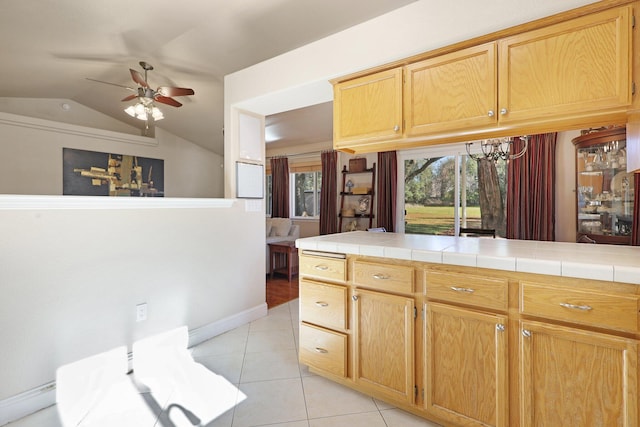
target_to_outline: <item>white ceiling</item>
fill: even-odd
[[[148,80],[153,88],[164,85],[194,88],[195,96],[175,98],[184,104],[181,108],[162,106],[166,118],[156,126],[223,155],[223,76],[306,44],[416,1],[415,0],[191,0],[184,2],[165,0],[111,0],[107,1],[49,0],[2,0],[0,4],[0,97],[70,99],[121,121],[141,127],[143,122],[128,117],[123,111],[126,104],[120,100],[130,94],[126,89],[86,80],[90,78],[134,88],[128,68],[142,70],[137,62],[146,61],[156,68],[149,73]],[[331,139],[330,104],[269,117],[267,121],[279,130],[281,144],[297,140],[314,141]]]

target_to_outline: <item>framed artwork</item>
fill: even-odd
[[[67,148],[63,148],[63,195],[104,196],[147,197],[164,197],[164,160],[127,155],[97,152]]]

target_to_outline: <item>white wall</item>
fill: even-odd
[[[0,171],[0,194],[23,194],[62,195],[62,147],[155,158],[164,160],[165,191],[166,197],[221,197],[223,193],[223,157],[158,128],[155,139],[109,131],[101,130],[6,113],[0,113],[0,149],[5,160]]]
[[[176,199],[171,206],[150,209],[111,207],[112,198],[98,198],[95,207],[88,201],[76,208],[75,198],[58,197],[53,200],[36,201],[35,207],[22,207],[6,195],[0,201],[0,282],[3,296],[0,300],[0,340],[3,350],[0,355],[0,400],[54,380],[56,367],[122,345],[130,345],[136,339],[182,325],[195,329],[250,309],[263,308],[266,315],[264,277],[264,245],[238,245],[264,234],[264,214],[246,209],[243,201],[228,201],[229,207],[216,207],[215,202],[182,202]],[[142,302],[148,303],[148,321],[135,323],[135,305]],[[169,200],[148,199],[162,203]]]

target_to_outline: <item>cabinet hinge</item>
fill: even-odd
[[[632,82],[631,88],[632,90],[632,95],[634,95],[636,91],[636,86],[635,82]]]
[[[415,398],[417,399],[418,395],[418,386],[416,385],[414,385]]]
[[[636,21],[635,19],[635,15],[631,15],[633,16],[631,18],[632,28],[635,28]]]
[[[417,309],[414,305],[414,320],[417,319]]]
[[[422,388],[421,393],[422,397],[422,401],[424,402],[425,396],[425,390],[426,389]]]

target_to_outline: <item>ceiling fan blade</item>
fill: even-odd
[[[172,98],[163,96],[157,96],[154,98],[157,102],[176,107],[178,107],[182,106],[182,104]]]
[[[137,94],[133,94],[131,95],[130,95],[122,99],[122,102],[124,102],[132,100],[138,97],[138,95]]]
[[[163,96],[171,97],[174,96],[181,96],[194,95],[194,90],[190,88],[172,87],[165,86],[161,86],[155,91]]]
[[[145,80],[141,73],[133,69],[129,69],[133,80],[142,87],[149,88],[148,84]]]
[[[85,78],[88,80],[100,83],[116,86],[124,88],[135,92],[136,90],[136,89],[126,86],[114,83],[108,82],[90,78]]]

